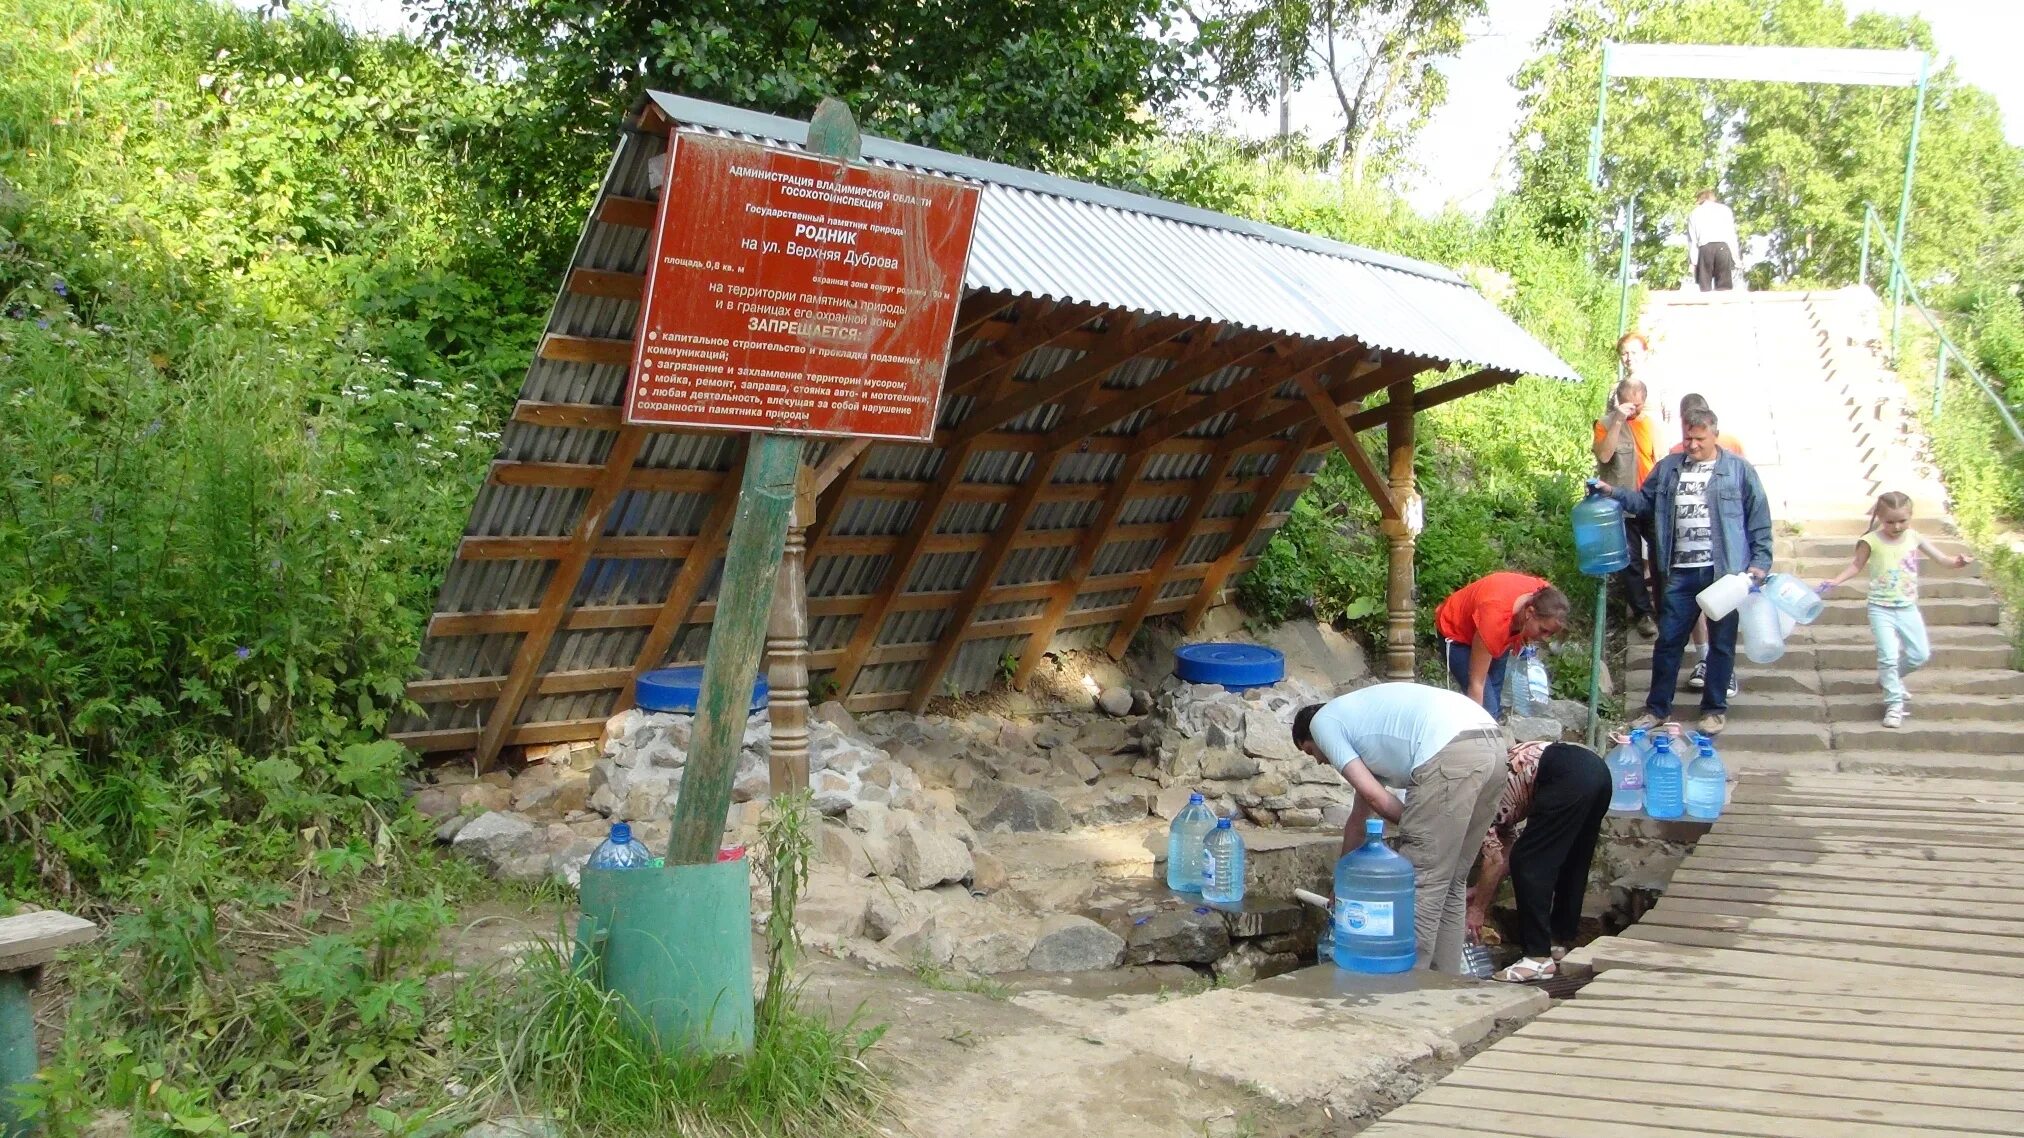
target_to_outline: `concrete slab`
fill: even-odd
[[[1375,1019],[1416,1030],[1436,1032],[1458,1048],[1466,1047],[1489,1034],[1499,1020],[1529,1018],[1549,1008],[1551,1000],[1544,989],[1474,980],[1421,970],[1391,975],[1374,975],[1351,972],[1329,964],[1311,966],[1257,983],[1250,989],[1267,994],[1320,1001],[1335,1001],[1361,1018]]]

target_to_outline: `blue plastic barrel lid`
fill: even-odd
[[[695,714],[700,693],[703,668],[699,665],[650,670],[636,680],[635,702],[644,711]],[[755,679],[750,708],[755,711],[765,708],[768,702],[767,681],[763,675]]]
[[[1285,678],[1285,658],[1280,651],[1264,646],[1236,643],[1198,643],[1175,648],[1175,673],[1180,679],[1193,683],[1211,683],[1237,689],[1273,684]]]

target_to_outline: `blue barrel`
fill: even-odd
[[[1366,843],[1340,858],[1335,871],[1335,899],[1333,913],[1333,947],[1335,964],[1346,970],[1368,973],[1397,973],[1411,970],[1416,962],[1416,937],[1414,927],[1415,874],[1412,863],[1382,842],[1383,820],[1372,818],[1366,822]]]
[[[1175,648],[1175,676],[1190,683],[1218,684],[1233,690],[1274,684],[1285,678],[1285,657],[1279,650],[1258,645],[1235,643],[1197,643]]]
[[[1593,576],[1605,576],[1628,567],[1630,559],[1622,508],[1618,502],[1591,486],[1587,495],[1572,511],[1573,538],[1581,573]]]
[[[635,683],[635,703],[641,710],[695,715],[702,684],[703,667],[699,666],[682,666],[651,670],[640,675]],[[754,712],[768,706],[768,684],[763,674],[755,679],[750,707]]]

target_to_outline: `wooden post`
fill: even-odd
[[[93,941],[100,933],[94,922],[59,912],[47,910],[0,919],[0,1138],[29,1138],[41,1131],[36,1119],[26,1115],[18,1097],[35,1086],[39,1062],[32,994],[43,968],[54,961],[60,949]]]
[[[751,437],[713,621],[684,783],[674,811],[667,864],[705,864],[714,860],[721,841],[748,712],[752,681],[760,664],[774,592],[803,465],[805,441],[798,435],[754,433]],[[812,119],[808,134],[809,152],[850,161],[859,158],[861,138],[848,108],[839,100],[825,97]],[[804,659],[800,685],[805,728],[806,673]]]
[[[809,723],[808,618],[805,571],[806,532],[813,516],[816,479],[814,471],[804,463],[799,474],[792,517],[785,538],[779,574],[776,579],[767,634],[769,702],[769,788],[775,796],[806,788],[809,780]]]
[[[1389,387],[1387,438],[1391,498],[1400,508],[1400,517],[1381,523],[1389,545],[1387,653],[1387,674],[1392,680],[1409,681],[1416,676],[1415,653],[1416,619],[1415,558],[1418,523],[1414,475],[1415,429],[1414,384],[1409,378]]]

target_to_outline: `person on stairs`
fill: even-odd
[[[1457,686],[1494,718],[1501,716],[1503,687],[1509,658],[1528,645],[1544,643],[1561,632],[1571,607],[1566,596],[1545,579],[1507,571],[1488,574],[1449,595],[1436,610],[1436,629],[1444,642],[1444,654],[1450,674]]]
[[[1731,209],[1720,201],[1712,188],[1697,193],[1697,203],[1687,219],[1688,252],[1696,284],[1701,292],[1733,290],[1735,270],[1741,259],[1740,244],[1735,218]]]
[[[1597,838],[1610,801],[1613,780],[1606,762],[1593,751],[1575,744],[1532,742],[1513,747],[1507,756],[1508,776],[1498,810],[1482,844],[1476,883],[1469,889],[1466,921],[1471,936],[1479,936],[1497,892],[1508,873],[1513,883],[1523,958],[1490,977],[1503,982],[1526,983],[1557,977],[1558,962],[1576,939]]]
[[[1760,583],[1772,567],[1772,521],[1768,501],[1757,473],[1748,462],[1721,449],[1717,443],[1718,421],[1712,411],[1696,411],[1685,417],[1686,449],[1662,459],[1639,489],[1602,485],[1630,513],[1654,519],[1660,563],[1667,571],[1645,711],[1632,726],[1654,727],[1670,717],[1682,656],[1699,610],[1696,597],[1718,577],[1744,572]],[[1739,616],[1735,612],[1720,621],[1710,621],[1706,679],[1698,727],[1704,734],[1717,735],[1726,727],[1727,691],[1733,671]]]
[[[1850,565],[1817,588],[1822,597],[1867,569],[1868,575],[1868,619],[1877,647],[1879,683],[1886,697],[1882,726],[1898,729],[1909,715],[1910,702],[1902,677],[1930,661],[1930,640],[1917,604],[1920,553],[1964,569],[1973,560],[1966,555],[1947,555],[1911,528],[1912,502],[1908,495],[1894,491],[1881,494],[1870,513],[1870,529],[1858,539]]]
[[[1593,425],[1593,448],[1598,479],[1621,485],[1641,485],[1657,461],[1659,426],[1656,415],[1645,413],[1650,405],[1646,383],[1628,375],[1616,385],[1610,410]],[[1615,575],[1624,593],[1631,620],[1638,634],[1648,639],[1656,636],[1656,596],[1652,578],[1647,575],[1651,528],[1637,519],[1625,517],[1624,526],[1630,563]]]
[[[1691,637],[1690,645],[1696,661],[1686,681],[1686,688],[1696,692],[1704,690],[1707,665],[1707,622],[1704,615],[1697,618]],[[1717,434],[1717,444],[1722,450],[1741,458],[1747,458],[1747,453],[1741,441],[1725,430]],[[1692,410],[1711,410],[1705,397],[1697,393],[1690,393],[1682,398],[1680,411],[1682,418]],[[1739,678],[1732,672],[1726,695],[1727,701],[1733,701],[1739,693]],[[1681,454],[1685,448],[1684,437],[1681,442],[1673,445],[1668,454]]]
[[[1464,972],[1467,881],[1485,833],[1495,815],[1506,781],[1504,734],[1483,707],[1458,693],[1418,683],[1394,682],[1371,685],[1296,711],[1290,732],[1297,748],[1336,769],[1357,794],[1344,830],[1342,850],[1345,854],[1364,842],[1364,825],[1373,812],[1396,826],[1396,848],[1415,868],[1414,928],[1419,966],[1455,974]],[[1392,790],[1410,788],[1403,804]]]

